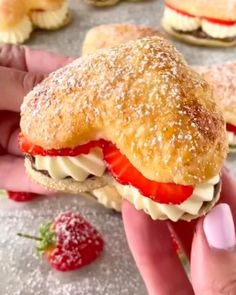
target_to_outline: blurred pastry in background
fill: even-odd
[[[83,43],[82,52],[83,55],[89,54],[97,50],[101,49],[114,47],[122,43],[127,42],[131,40],[135,40],[150,36],[155,36],[153,35],[161,36],[161,33],[156,29],[148,26],[131,24],[119,23],[121,24],[107,24],[98,26],[93,28],[88,31],[86,35]]]
[[[69,10],[67,1],[63,0],[43,0],[39,1],[32,1],[31,11],[30,13],[30,17],[34,26],[35,26],[42,29],[57,29],[66,25],[70,21],[71,17],[70,11]]]
[[[119,2],[121,1],[119,0],[83,0],[88,4],[93,5],[99,7],[113,6],[114,5],[118,3]]]
[[[228,135],[229,147],[229,152],[236,152],[236,61],[218,65],[214,65],[212,66],[195,68],[198,72],[202,74],[207,82],[212,85],[213,89],[214,97],[216,101],[221,108],[223,112],[227,124],[226,126]]]
[[[195,1],[187,0],[165,0],[165,6],[164,15],[162,20],[162,24],[165,30],[171,35],[185,42],[198,45],[221,47],[229,47],[236,44],[236,0],[199,0]]]
[[[22,43],[27,40],[30,36],[34,28],[35,27],[43,29],[57,29],[67,24],[70,19],[70,15],[68,5],[66,0],[24,0],[20,1],[16,0],[0,0],[0,42],[4,43],[17,44]]]

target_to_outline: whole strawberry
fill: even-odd
[[[77,213],[67,212],[60,214],[54,221],[40,227],[40,236],[35,238],[27,235],[19,234],[17,235],[38,240],[38,244],[37,251],[46,255],[48,261],[54,269],[64,272],[78,269],[90,263],[98,257],[102,251],[104,246],[103,240],[97,230],[93,228],[90,224]]]
[[[7,194],[8,194],[8,198],[16,202],[28,202],[33,200],[39,197],[40,195],[35,193],[23,192],[18,192],[8,191]]]

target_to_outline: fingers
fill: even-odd
[[[24,71],[28,71],[34,73],[47,74],[73,61],[74,58],[69,57],[54,53],[47,52],[42,50],[32,49],[26,47],[11,45],[3,45],[0,49],[0,66],[8,67],[9,68],[13,68]]]
[[[220,202],[227,203],[230,205],[232,213],[233,213],[234,222],[236,223],[236,182],[229,171],[225,168],[222,171],[222,189],[220,198]],[[176,235],[180,240],[183,247],[187,255],[189,256],[191,251],[191,246],[194,233],[196,224],[196,220],[192,220],[194,221],[188,222],[181,221],[176,223],[171,223],[173,229]]]
[[[7,153],[20,156],[22,154],[18,146],[19,123],[20,117],[19,113],[12,112],[6,111],[0,111],[0,146],[2,149],[2,153]]]
[[[215,207],[204,219],[199,222],[193,242],[191,260],[191,265],[192,281],[194,289],[196,295],[209,294],[209,295],[232,294],[236,294],[236,273],[235,269],[236,263],[236,246],[235,231],[233,219],[229,206],[226,204],[220,204]]]
[[[4,156],[0,156],[0,188],[11,191],[15,191],[32,192],[42,194],[47,194],[49,193],[45,189],[38,185],[32,182],[26,174],[24,166],[24,160],[23,158],[7,155],[2,155]]]
[[[229,204],[231,209],[235,224],[236,222],[236,181],[233,177],[231,173],[225,168],[222,171],[222,188],[221,193],[220,202],[223,202]]]
[[[44,76],[40,74],[34,74],[4,67],[0,67],[0,87],[1,91],[0,96],[0,110],[11,111],[19,112],[22,101],[25,95],[37,84],[43,80]]]
[[[179,294],[186,295],[193,294],[192,288],[178,259],[175,253],[166,222],[154,221],[147,215],[144,212],[138,211],[128,202],[124,201],[122,209],[122,213],[125,230],[129,246],[139,270],[143,278],[149,293],[149,295],[154,295],[158,294],[168,295]]]

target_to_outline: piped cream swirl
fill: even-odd
[[[73,157],[57,156],[35,156],[35,162],[34,166],[36,170],[42,170],[47,171],[51,178],[58,180],[65,179],[66,177],[70,177],[77,181],[81,182],[85,180],[89,175],[93,175],[99,177],[103,175],[106,168],[105,164],[103,160],[103,151],[99,148],[92,148],[88,154],[82,154],[78,156]]]
[[[236,146],[236,136],[233,132],[227,131],[229,145],[232,146]]]
[[[56,10],[46,11],[32,11],[30,15],[31,15],[31,19],[34,25],[37,27],[44,29],[52,29],[57,28],[63,25],[64,25],[65,22],[69,12],[68,4],[65,2],[62,7]]]
[[[181,14],[174,10],[168,7],[165,7],[163,21],[167,23],[177,30],[186,31],[193,31],[197,29],[201,26],[201,22],[199,18],[197,17],[192,17]]]
[[[196,218],[199,214],[202,207],[205,202],[211,202],[214,197],[214,187],[220,180],[219,174],[217,176],[211,179],[207,182],[196,186],[191,197],[179,205],[173,205],[161,204],[141,195],[139,190],[129,185],[122,185],[115,181],[112,182],[113,188],[117,189],[114,193],[106,187],[99,189],[99,195],[95,190],[94,194],[98,199],[98,201],[106,206],[103,200],[111,199],[114,203],[117,199],[117,192],[119,193],[120,199],[124,198],[130,201],[134,205],[137,210],[143,210],[151,216],[153,220],[160,219],[164,220],[169,219],[173,221],[177,221],[181,219],[185,219],[184,216],[191,216]],[[113,204],[112,208],[116,209],[120,207],[120,201],[116,206]],[[109,207],[111,207],[109,203]]]
[[[221,39],[225,38],[234,37],[236,36],[236,24],[234,25],[226,25],[213,23],[206,20],[202,20],[201,24],[202,28],[202,30],[210,36],[214,38]]]
[[[0,42],[12,44],[24,43],[23,42],[28,39],[32,31],[32,24],[29,18],[29,17],[26,16],[22,21],[14,26],[14,27],[6,29],[0,29]]]

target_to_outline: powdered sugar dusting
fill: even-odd
[[[49,148],[53,147],[58,148],[81,144],[85,140],[93,140],[95,134],[101,131],[107,139],[115,143],[135,167],[142,172],[144,176],[150,179],[165,182],[173,182],[181,184],[196,184],[211,178],[219,172],[226,154],[224,122],[211,97],[211,92],[205,81],[187,67],[183,58],[170,43],[162,38],[156,36],[142,39],[124,44],[119,47],[99,52],[76,60],[68,66],[53,73],[40,85],[33,90],[26,99],[22,108],[22,125],[23,133],[33,141]],[[141,129],[145,129],[143,133],[136,135],[136,129]]]
[[[49,259],[51,264],[57,269],[61,271],[75,270],[94,261],[100,254],[103,249],[103,242],[102,238],[95,228],[94,228],[83,218],[77,213],[69,212],[63,212],[54,220],[53,228],[56,234],[56,243],[55,248],[50,254]]]
[[[84,199],[77,196],[59,196],[55,197],[43,198],[31,203],[25,204],[16,204],[7,200],[0,200],[0,267],[1,275],[0,286],[1,294],[8,295],[44,295],[48,294],[53,295],[92,295],[96,294],[101,295],[109,294],[120,295],[138,294],[142,295],[146,294],[144,286],[136,268],[126,243],[121,219],[119,215],[112,212],[101,207],[95,202]],[[105,250],[101,256],[90,265],[73,272],[65,273],[60,273],[52,269],[47,262],[37,258],[35,254],[35,242],[17,237],[15,233],[19,232],[36,233],[40,224],[51,220],[61,212],[66,210],[80,212],[90,223],[95,225],[105,240]]]

